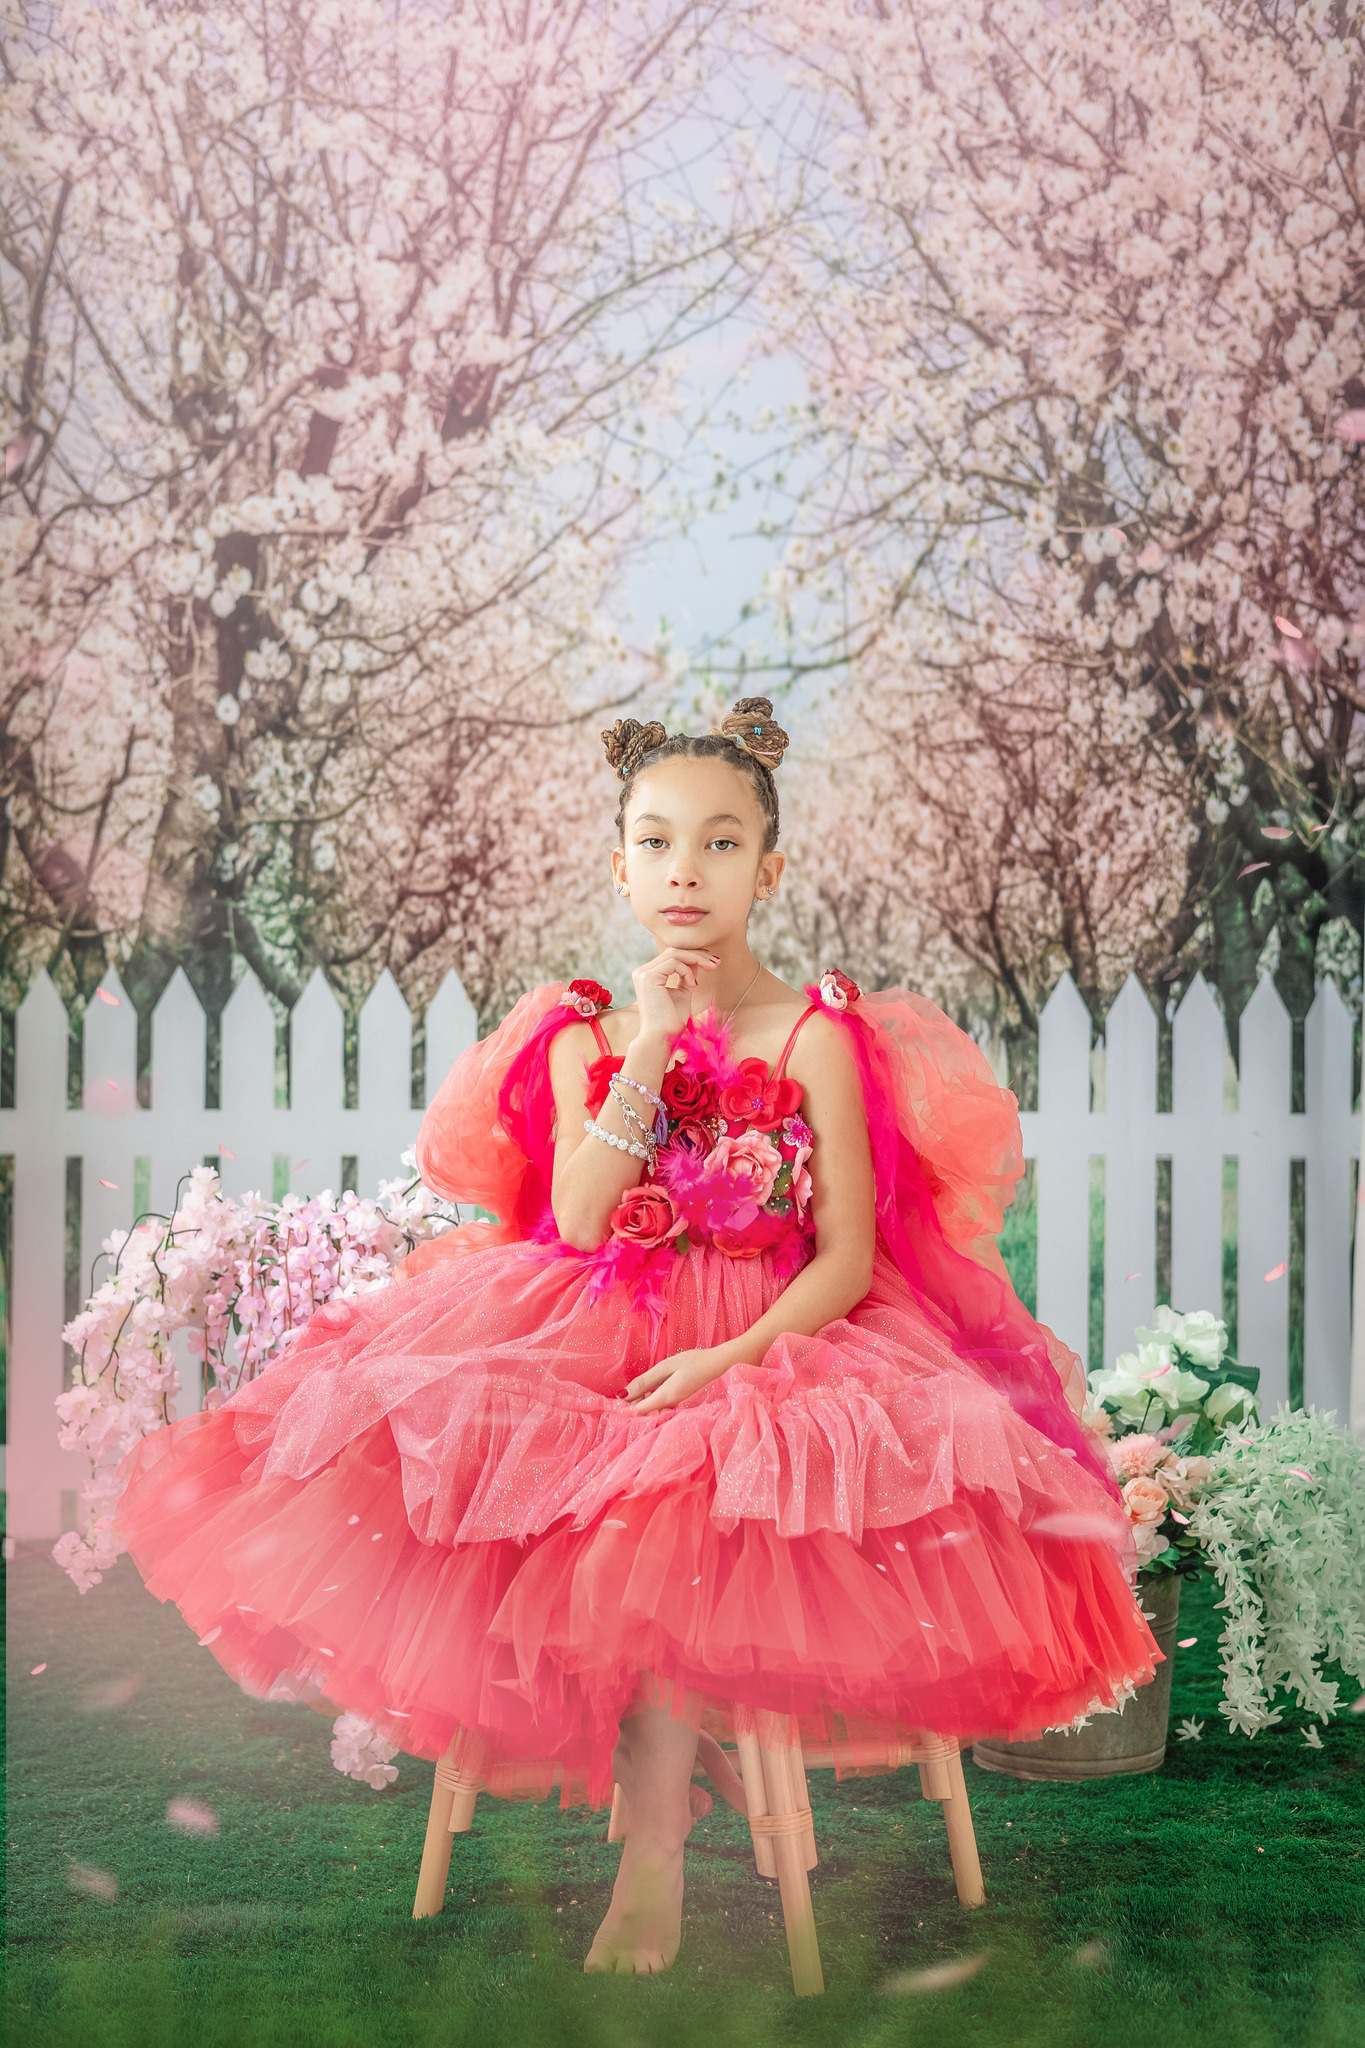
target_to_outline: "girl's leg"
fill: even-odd
[[[698,1732],[663,1708],[642,1706],[623,1717],[613,1761],[627,1801],[627,1835],[610,1906],[584,1963],[585,1971],[654,1973],[670,1966],[680,1945],[683,1880],[683,1847],[693,1820],[688,1791],[697,1748]]]

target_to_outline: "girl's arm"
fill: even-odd
[[[551,1208],[562,1239],[579,1249],[593,1250],[606,1239],[612,1213],[625,1191],[640,1182],[646,1163],[628,1151],[607,1145],[583,1129],[586,1062],[596,1055],[596,1042],[587,1022],[563,1026],[549,1043],[548,1069],[556,1108],[556,1129],[552,1171]],[[672,1042],[639,1031],[628,1046],[620,1072],[659,1093]],[[637,1139],[614,1093],[610,1092],[597,1112],[597,1122],[618,1136]],[[654,1106],[632,1091],[632,1102],[646,1124],[653,1123]]]
[[[759,1360],[775,1338],[783,1334],[812,1334],[864,1298],[872,1282],[875,1243],[876,1189],[861,1080],[842,1025],[822,1011],[805,1019],[786,1068],[803,1089],[801,1113],[816,1135],[809,1161],[817,1254],[792,1279],[774,1304],[743,1336],[714,1347],[714,1355],[725,1364]]]

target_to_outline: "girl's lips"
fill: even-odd
[[[664,915],[672,921],[683,922],[692,922],[708,914],[705,910],[691,910],[687,911],[673,910],[665,910]]]

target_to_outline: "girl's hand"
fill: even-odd
[[[713,974],[719,964],[718,956],[703,948],[670,945],[631,972],[637,1003],[640,1032],[657,1037],[674,1037],[688,1022],[690,992],[699,986],[702,973]],[[677,987],[669,989],[665,984],[671,974],[680,978]]]
[[[703,1347],[684,1350],[666,1357],[628,1382],[625,1392],[627,1404],[636,1412],[652,1412],[673,1406],[718,1378],[731,1362],[731,1353],[720,1347]]]

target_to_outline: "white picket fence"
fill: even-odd
[[[1173,1109],[1155,1110],[1157,1023],[1141,987],[1131,976],[1109,1014],[1105,1042],[1103,1107],[1091,1108],[1090,1021],[1068,974],[1051,993],[1040,1025],[1040,1109],[1021,1116],[1026,1154],[1038,1162],[1037,1314],[1085,1356],[1089,1298],[1090,1160],[1105,1161],[1103,1360],[1111,1361],[1155,1308],[1157,1159],[1171,1159],[1171,1299],[1177,1307],[1222,1309],[1222,1159],[1237,1159],[1237,1355],[1260,1368],[1263,1414],[1288,1395],[1289,1273],[1265,1277],[1290,1259],[1290,1161],[1302,1160],[1305,1179],[1303,1400],[1352,1422],[1351,1267],[1358,1129],[1351,1088],[1351,1020],[1333,984],[1320,986],[1305,1028],[1305,1111],[1290,1112],[1291,1023],[1269,978],[1263,979],[1242,1020],[1237,1107],[1224,1107],[1225,1036],[1215,1000],[1201,978],[1187,991],[1174,1024]],[[47,975],[37,978],[16,1016],[16,1108],[0,1111],[0,1154],[12,1155],[14,1192],[9,1343],[8,1531],[20,1541],[54,1538],[75,1523],[82,1460],[58,1448],[53,1400],[71,1380],[75,1361],[59,1330],[107,1271],[101,1240],[130,1221],[139,1160],[149,1208],[168,1213],[181,1175],[204,1157],[217,1159],[227,1192],[271,1191],[275,1155],[289,1158],[288,1186],[305,1195],[341,1186],[341,1160],[353,1156],[360,1192],[397,1173],[422,1116],[410,1106],[412,1013],[386,971],[359,1015],[358,1107],[343,1108],[343,1014],[318,972],[290,1016],[292,1102],[275,1107],[275,1014],[251,974],[235,989],[222,1020],[221,1109],[204,1108],[206,1019],[185,975],[177,970],[152,1018],[151,1107],[136,1104],[134,1011],[114,973],[85,1016],[83,1106],[67,1108],[67,1014]],[[474,1010],[452,973],[427,1011],[426,1100],[475,1031]],[[68,1306],[64,1257],[69,1161],[76,1161],[80,1281]],[[184,1414],[199,1401],[198,1364],[178,1346]],[[1356,1374],[1354,1416],[1365,1420],[1365,1374]]]

